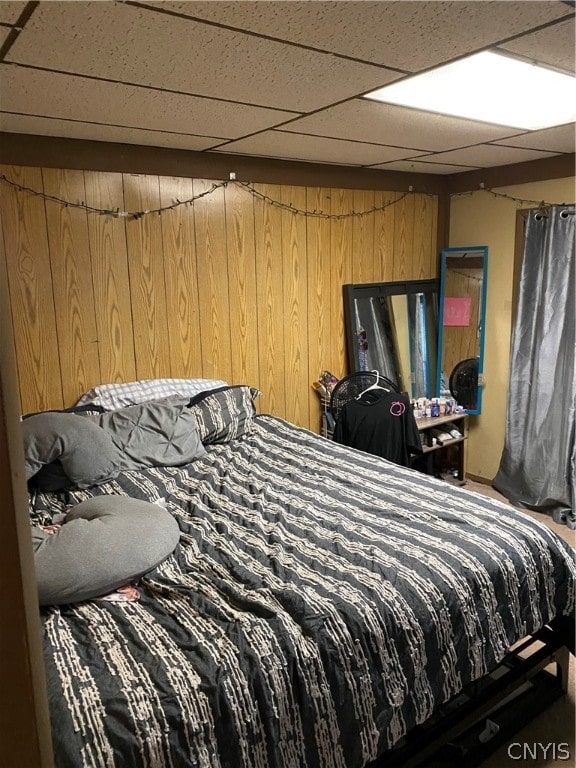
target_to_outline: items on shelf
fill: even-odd
[[[411,401],[415,419],[424,418],[431,418],[454,414],[461,414],[467,411],[453,399],[442,397],[436,397],[431,399],[425,398],[414,399]]]
[[[462,434],[454,425],[448,424],[445,429],[440,428],[432,430],[432,435],[435,440],[435,443],[442,446],[453,440],[461,438]]]
[[[432,417],[416,419],[416,424],[421,436],[423,456],[415,455],[412,460],[413,468],[460,485],[465,484],[465,449],[467,415],[465,411],[460,413],[443,414],[437,418]]]

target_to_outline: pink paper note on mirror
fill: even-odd
[[[471,306],[471,297],[445,297],[444,301],[443,326],[469,326],[470,322]]]

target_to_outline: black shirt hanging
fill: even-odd
[[[380,456],[403,466],[410,466],[410,453],[422,453],[420,436],[413,414],[409,397],[406,393],[393,392],[379,388],[368,389],[358,398],[350,401],[343,406],[336,423],[333,439],[337,442]]]

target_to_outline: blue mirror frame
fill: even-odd
[[[488,246],[445,247],[441,254],[441,264],[438,335],[436,391],[437,396],[447,395],[456,398],[470,415],[480,415],[482,407],[482,396],[486,311]]]

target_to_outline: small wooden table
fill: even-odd
[[[463,484],[465,480],[465,442],[467,438],[467,413],[460,413],[433,417],[429,417],[416,419],[417,428],[421,434],[423,452],[425,459],[425,470],[427,474],[434,474],[434,453],[452,446],[458,446],[457,455],[457,479]],[[442,445],[433,443],[433,429],[440,429],[444,431],[448,431],[449,425],[453,425],[462,433],[461,437],[443,441]]]

